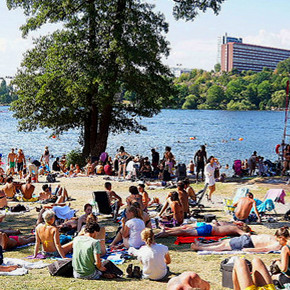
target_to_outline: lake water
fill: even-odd
[[[248,159],[254,150],[267,159],[276,160],[275,145],[281,143],[284,125],[284,112],[270,111],[219,111],[197,110],[163,110],[160,114],[152,118],[145,118],[140,121],[148,130],[139,134],[125,133],[118,135],[110,135],[107,150],[110,155],[114,155],[117,150],[122,144],[128,153],[149,156],[151,148],[156,148],[162,155],[165,146],[171,146],[177,161],[188,163],[201,144],[207,144],[208,156],[213,155],[219,159],[222,164],[231,164],[236,159]],[[11,147],[22,148],[26,156],[39,158],[44,150],[44,146],[48,145],[52,154],[57,157],[78,147],[78,132],[72,130],[60,136],[60,140],[49,138],[50,132],[42,130],[26,133],[17,131],[17,121],[12,116],[12,112],[8,111],[8,107],[0,107],[0,118],[1,126],[0,149],[5,161]],[[196,140],[189,140],[194,136]],[[243,137],[243,141],[238,140]]]

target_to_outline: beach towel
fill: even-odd
[[[71,219],[75,214],[75,210],[70,209],[70,207],[68,206],[54,206],[52,210],[53,210],[56,216],[60,219]]]
[[[282,251],[277,251],[259,252],[248,252],[233,250],[235,251],[198,251],[197,254],[200,255],[224,255],[245,254],[280,254],[281,252]]]
[[[264,200],[269,199],[273,200],[275,202],[279,202],[283,204],[285,204],[285,198],[286,194],[284,190],[282,189],[269,189],[266,194]]]
[[[195,242],[196,239],[203,240],[210,240],[217,241],[221,239],[226,237],[216,236],[210,236],[206,237],[200,236],[179,236],[174,243],[175,245],[186,244],[187,244]]]
[[[22,267],[16,269],[16,270],[9,272],[0,272],[0,276],[20,276],[24,275],[28,273],[28,269],[38,269],[43,268],[49,265],[49,264],[44,263],[41,261],[31,263],[20,259],[10,258],[4,258],[3,266],[7,266],[18,265]]]
[[[275,206],[273,200],[269,199],[266,199],[263,203],[261,200],[257,199],[255,199],[257,207],[257,209],[259,213],[263,213],[267,211],[271,211],[275,209]],[[254,208],[252,208],[251,212],[254,213]]]

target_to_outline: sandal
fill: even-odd
[[[133,270],[133,278],[141,279],[142,277],[142,272],[139,266],[135,266]]]
[[[129,264],[126,270],[127,274],[127,278],[133,278],[133,264]]]

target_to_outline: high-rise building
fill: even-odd
[[[290,50],[268,47],[242,43],[243,42],[227,42],[221,45],[221,70],[228,72],[237,69],[238,71],[247,70],[251,70],[257,72],[262,71],[266,67],[274,70],[279,62],[284,60],[290,57]]]

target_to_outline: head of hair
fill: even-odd
[[[283,237],[287,239],[289,238],[290,234],[289,235],[289,230],[288,226],[285,226],[280,228],[275,232],[275,236],[278,237]]]
[[[27,182],[30,183],[31,183],[31,179],[30,175],[27,179]]]
[[[165,151],[171,151],[171,147],[167,146],[165,147]]]
[[[123,146],[120,146],[119,150],[120,152],[124,152],[125,151]]]
[[[10,177],[7,177],[6,182],[11,183],[13,181],[13,177],[12,176],[8,176]]]
[[[88,207],[92,207],[92,205],[88,203],[87,202],[84,206],[84,212]]]
[[[211,159],[215,157],[214,156],[210,156],[207,161],[207,163],[210,163]]]
[[[184,185],[189,185],[190,183],[189,178],[188,180],[187,178],[183,180]]]
[[[253,193],[249,192],[246,194],[249,198],[253,198],[254,197]]]
[[[92,213],[88,215],[86,219],[86,223],[91,222],[89,221],[93,221],[97,222],[98,220],[97,216],[94,214]]]
[[[155,149],[151,149],[151,152],[154,153],[155,151]]]
[[[178,192],[175,191],[170,193],[170,197],[171,201],[180,201],[179,198]]]
[[[43,192],[44,191],[48,188],[49,188],[48,184],[44,184],[42,187]]]
[[[202,151],[205,151],[206,148],[205,145],[202,145],[200,146]]]
[[[151,246],[154,242],[154,235],[153,230],[149,228],[145,228],[141,233],[141,237],[144,242],[145,240],[145,243],[149,246]]]
[[[47,223],[49,223],[52,219],[53,218],[55,217],[55,214],[53,210],[46,210],[42,215],[43,220]]]
[[[145,189],[145,184],[141,183],[142,184],[138,184],[138,186],[144,189]]]
[[[251,233],[251,229],[247,224],[243,224],[241,228],[244,232],[249,233]]]
[[[88,218],[85,226],[85,232],[90,233],[98,232],[100,231],[100,227],[96,221],[91,219],[88,220]]]
[[[111,182],[105,182],[105,185],[104,185],[106,189],[112,188],[110,187],[112,186]]]
[[[138,188],[135,186],[130,186],[129,188],[129,192],[134,195],[135,195],[139,194]]]
[[[184,182],[182,181],[178,181],[177,186],[178,187],[182,189],[184,188]]]
[[[127,208],[127,211],[133,213],[134,217],[134,218],[138,218],[143,220],[142,216],[142,212],[140,208],[134,207],[136,206],[131,205],[131,206]]]

